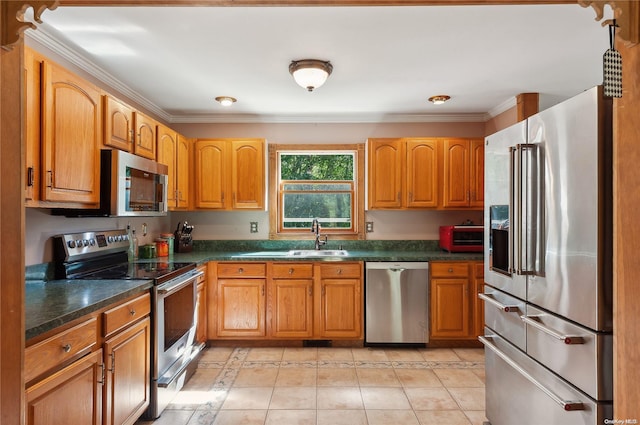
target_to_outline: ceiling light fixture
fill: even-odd
[[[225,107],[229,107],[230,106],[238,100],[234,98],[229,96],[220,96],[215,98],[215,100]]]
[[[324,61],[312,59],[303,59],[305,60],[292,61],[289,67],[289,71],[298,85],[306,89],[310,92],[324,84],[329,76],[332,72],[333,68],[332,64],[328,61]]]
[[[437,95],[429,98],[428,97],[428,101],[436,105],[439,105],[444,103],[450,99],[450,96],[446,95]]]

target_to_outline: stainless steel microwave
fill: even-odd
[[[167,214],[168,167],[163,164],[119,150],[101,150],[101,165],[100,205],[99,209],[56,209],[51,212],[57,215],[63,215],[71,217],[110,216],[162,216]]]

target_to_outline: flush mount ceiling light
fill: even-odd
[[[229,107],[230,106],[237,101],[235,98],[228,96],[218,96],[220,97],[216,97],[215,100],[225,107]]]
[[[306,89],[310,92],[324,84],[331,73],[333,69],[333,67],[329,61],[324,61],[312,59],[306,59],[304,60],[292,61],[289,67],[289,71],[298,85]]]
[[[446,95],[437,95],[429,98],[428,97],[428,101],[436,105],[439,105],[444,103],[450,99],[450,96]]]

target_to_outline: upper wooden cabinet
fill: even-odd
[[[128,105],[109,95],[103,95],[104,120],[103,125],[104,130],[103,145],[115,148],[132,153],[133,149],[132,145],[134,138],[134,109]]]
[[[156,160],[156,141],[157,121],[135,110],[134,115],[134,124],[135,128],[134,141],[134,148],[133,152],[135,154],[149,159]]]
[[[226,210],[237,209],[264,209],[265,183],[264,160],[264,139],[202,139],[196,141],[194,150],[195,166],[195,207],[201,209],[222,209]]]
[[[189,205],[188,199],[189,189],[189,159],[190,147],[189,140],[164,125],[157,125],[157,161],[168,166],[168,194],[167,199],[169,210],[186,209]]]
[[[24,54],[23,82],[24,98],[25,100],[23,104],[25,120],[24,134],[25,154],[25,201],[27,206],[35,206],[40,199],[41,179],[42,174],[40,157],[41,149],[41,70],[44,57],[29,48],[25,47]]]
[[[102,112],[101,93],[99,89],[56,64],[45,60],[42,69],[42,100],[43,104],[42,137],[42,163],[44,188],[42,199],[46,201],[79,203],[94,208],[99,203],[100,187],[100,148],[102,144]]]
[[[438,167],[437,140],[426,138],[408,138],[404,139],[371,139],[368,146],[369,156],[368,202],[371,209],[437,208],[438,204]]]
[[[442,207],[447,208],[482,208],[484,204],[484,141],[480,139],[443,139],[443,198]]]

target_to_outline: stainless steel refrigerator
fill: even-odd
[[[613,419],[612,346],[612,223],[611,100],[603,97],[603,88],[598,85],[485,139],[485,288],[481,296],[485,305],[485,332],[481,339],[486,349],[486,417],[492,425],[601,424],[607,419]]]

